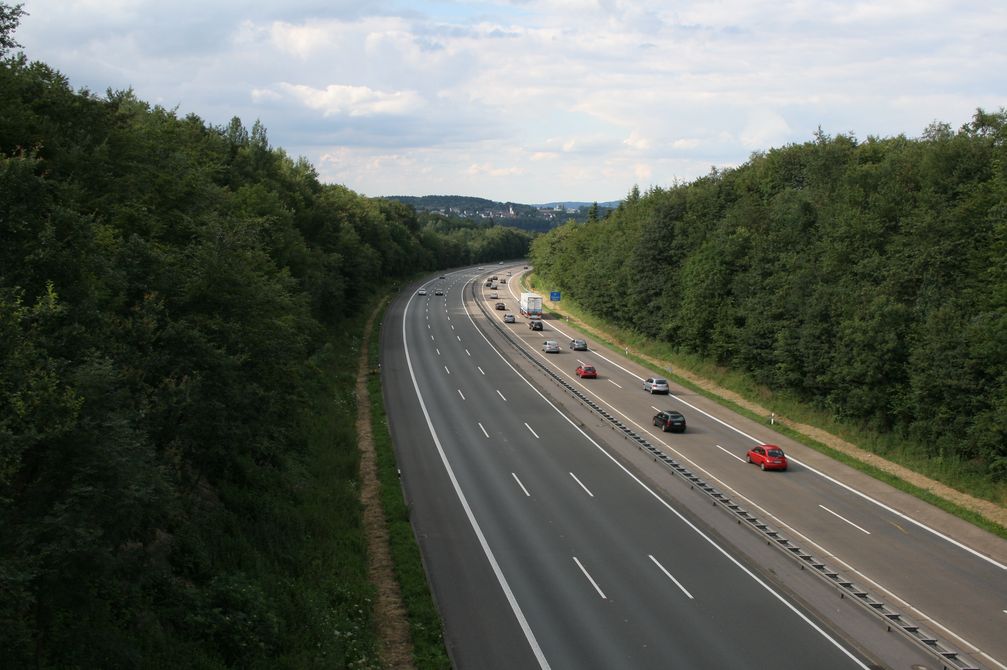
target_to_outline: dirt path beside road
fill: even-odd
[[[370,336],[375,318],[384,305],[379,305],[371,315],[365,325],[357,371],[355,392],[357,404],[356,433],[361,456],[360,467],[361,496],[364,529],[367,540],[368,576],[376,588],[376,601],[374,605],[374,619],[378,634],[380,660],[383,668],[410,669],[415,667],[413,660],[413,647],[405,608],[394,572],[385,517],[380,495],[380,482],[378,478],[375,449],[372,435],[370,402],[367,384],[369,374],[368,355]]]

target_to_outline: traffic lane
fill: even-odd
[[[784,492],[774,487],[778,500],[774,506],[760,491],[760,482],[748,478],[748,484],[735,481],[716,463],[705,462],[687,450],[676,449],[677,456],[700,469],[698,473],[711,479],[711,483],[736,492],[745,491],[741,498],[763,509],[773,509],[775,513],[764,512],[769,518],[795,534],[795,539],[820,547],[808,539],[809,535],[834,548],[823,552],[826,559],[834,553],[840,560],[841,565],[869,582],[879,593],[880,597],[902,600],[912,609],[931,617],[935,607],[950,613],[939,603],[952,599],[951,611],[965,614],[966,619],[957,619],[961,628],[981,631],[973,636],[954,631],[955,642],[968,647],[977,646],[1001,658],[1001,634],[986,629],[998,627],[999,619],[989,614],[1002,611],[1003,595],[998,587],[991,594],[983,585],[991,583],[1002,585],[1005,581],[999,571],[1003,569],[978,559],[960,558],[956,545],[935,546],[932,550],[922,550],[898,537],[890,537],[884,555],[844,533],[845,529],[831,527],[815,530],[815,524],[804,524],[791,509],[817,508],[817,505],[795,503],[805,496],[801,488]],[[906,564],[919,562],[931,551],[941,552],[946,560],[969,564],[958,572],[965,580],[955,582],[944,578],[940,589],[901,568]],[[822,497],[832,505],[851,502],[862,507],[861,515],[872,518],[888,512],[871,501],[865,500],[825,477],[821,482],[804,482],[813,490],[822,491]],[[742,439],[744,448],[731,448],[742,455],[752,443],[724,424],[711,420],[706,426],[729,445]],[[985,596],[980,615],[962,608],[956,594],[973,591],[978,588]],[[906,524],[915,529],[905,534],[914,536],[926,546],[941,544],[941,539],[912,524]],[[641,428],[651,423],[652,416],[629,412],[615,402],[608,402]],[[690,433],[703,432],[702,413],[697,421],[688,410],[682,410],[690,420]],[[942,570],[943,561],[938,559],[928,566],[929,571],[948,576]],[[894,529],[901,525],[896,517],[888,520]],[[859,571],[849,567],[852,561],[858,561]],[[756,423],[749,431],[764,429]],[[607,388],[603,396],[618,392]],[[786,439],[774,439],[777,443],[788,444]],[[669,400],[682,401],[674,393]],[[794,470],[801,468],[800,461],[795,461]],[[707,445],[702,445],[700,453],[705,453]],[[792,455],[799,447],[788,450]],[[557,331],[557,339],[563,335]]]
[[[539,487],[535,479],[548,471],[553,471],[552,480],[560,479],[562,483],[557,485],[554,480],[546,482],[542,487],[545,491],[558,490],[572,486],[574,482],[590,497],[587,488],[570,473],[563,474],[562,470],[569,459],[577,460],[584,458],[583,448],[569,446],[574,442],[560,437],[553,438],[550,434],[551,426],[538,426],[536,432],[541,431],[542,435],[537,436],[543,445],[533,449],[533,454],[536,458],[535,467],[528,473],[526,467],[518,471],[525,472],[524,479],[528,479],[528,489],[536,491]],[[543,402],[535,399],[533,406],[529,407],[528,411],[537,411]],[[561,456],[556,468],[547,468],[546,464]],[[509,422],[516,426],[525,423],[515,419]],[[526,488],[519,483],[514,488],[520,487],[523,495]],[[500,477],[495,481],[503,481],[505,477]],[[524,435],[524,431],[518,429],[519,434]],[[570,475],[570,479],[566,479],[566,475]],[[614,535],[610,532],[606,535]],[[567,450],[571,452],[564,454]]]
[[[605,658],[604,664],[584,667],[610,667],[632,660],[634,667],[666,667],[670,658],[682,659],[697,667],[738,667],[738,656],[760,658],[761,667],[806,667],[813,661],[820,667],[829,667],[829,653],[835,652],[837,667],[852,667],[850,660],[837,648],[823,653],[821,636],[802,621],[786,623],[794,615],[681,522],[595,448],[553,426],[536,424],[539,440],[524,455],[525,463],[515,464],[524,486],[512,486],[514,496],[539,503],[533,515],[554,529],[562,548],[557,559],[575,573],[574,556],[597,581],[597,588],[585,574],[584,590],[598,589],[599,602],[585,612],[548,611],[541,615],[542,605],[525,607],[534,626],[540,615],[544,626],[554,619],[587,616],[596,618],[608,611],[607,627],[623,630],[629,639],[609,641],[577,662],[590,664],[591,659]],[[697,606],[650,556],[662,556],[664,563],[702,596]],[[783,645],[746,625],[751,620],[766,621],[790,641]],[[512,543],[498,554],[503,566],[512,550],[526,561],[530,552]],[[524,538],[534,533],[526,527],[513,530]],[[479,514],[491,515],[502,506],[494,504]],[[544,649],[549,650],[551,636],[540,636]],[[520,579],[512,579],[516,593],[521,593]],[[595,627],[603,622],[578,624],[577,628]],[[723,645],[724,635],[731,635],[732,645]],[[548,546],[548,538],[536,542],[535,546]],[[669,631],[669,621],[678,622]]]
[[[401,324],[403,301],[393,301],[386,313],[382,330],[382,369],[383,391],[404,494],[410,510],[410,522],[422,553],[431,591],[442,618],[444,639],[454,666],[460,668],[496,668],[535,667],[537,662],[457,499],[451,491],[451,483],[428,431],[411,429],[425,424],[405,363]],[[471,612],[481,612],[477,618]]]
[[[827,479],[822,478],[795,461],[787,473],[763,473],[755,466],[743,463],[746,448],[720,449],[706,441],[710,437],[731,445],[737,434],[718,424],[708,426],[710,433],[696,433],[696,421],[690,421],[689,434],[662,434],[645,424],[656,404],[644,416],[624,410],[625,402],[612,404],[637,423],[655,444],[662,443],[681,461],[737,499],[823,560],[839,560],[836,566],[883,600],[895,600],[893,606],[911,615],[935,621],[954,644],[968,649],[980,648],[995,659],[1004,658],[1003,614],[1007,585],[1002,569],[968,554],[913,524],[900,523],[898,518]],[[873,526],[873,541],[862,529]]]
[[[818,518],[809,518],[810,510],[817,510],[820,502],[828,506],[855,505],[859,510],[856,517],[875,518],[888,512],[829,480],[807,470],[815,479],[803,479],[798,486],[793,473],[802,469],[798,461],[793,465],[790,480],[774,480],[773,486],[767,487],[764,480],[754,479],[763,473],[753,466],[747,466],[747,472],[704,456],[711,453],[708,443],[697,442],[696,435],[708,431],[711,437],[730,445],[742,439],[734,430],[715,421],[703,422],[703,415],[697,420],[693,414],[683,410],[689,420],[688,437],[675,435],[674,454],[700,475],[760,509],[767,518],[795,535],[793,539],[824,549],[822,558],[838,557],[844,567],[854,572],[851,577],[863,577],[884,598],[894,597],[946,627],[953,621],[968,634],[955,629],[956,644],[983,649],[995,658],[1004,658],[1001,620],[995,614],[1003,610],[1005,582],[1001,568],[975,558],[912,524],[906,524],[907,532],[889,536],[882,551],[850,534],[851,529],[833,525],[821,526]],[[658,440],[650,427],[653,407],[628,412],[626,405],[636,405],[633,395],[644,391],[603,388],[602,398],[618,394],[628,400],[604,402]],[[740,458],[753,442],[744,441],[743,447],[732,447],[729,451]],[[920,572],[941,575],[939,580],[919,580]],[[949,572],[942,568],[949,562],[957,563],[959,569]],[[894,529],[899,525],[897,516],[887,519]],[[673,394],[661,407],[670,406],[672,400],[681,400]],[[905,565],[916,565],[920,571],[906,571]],[[975,598],[960,598],[962,593],[982,595]],[[971,610],[962,602],[972,602],[979,606]],[[928,564],[924,558],[930,555],[940,555]]]
[[[529,452],[515,468],[519,470],[528,465],[523,460],[529,460],[534,459],[535,465],[527,478],[531,482],[540,473],[547,471],[543,464],[566,450],[571,441],[561,436],[554,439],[550,433],[554,429],[550,426],[541,427],[546,436],[544,442],[546,446],[542,448],[542,436],[537,434],[529,425],[527,421],[519,421],[519,416],[503,420],[505,425],[515,426],[524,425],[528,432],[519,429],[514,439],[520,443],[522,435],[527,440],[534,438],[535,442]],[[466,473],[459,478],[485,492],[492,491],[499,492],[501,483],[507,482],[503,489],[512,489],[515,496],[523,495],[527,497],[519,482],[515,479],[515,483],[511,484],[503,472],[506,466],[502,470],[499,476],[490,478],[480,482],[478,471],[470,472],[467,466],[459,464],[455,470]],[[464,434],[459,436],[458,442],[471,445],[460,450],[459,457],[471,456],[470,464],[492,467],[496,456],[502,454],[511,455],[511,451],[492,447],[483,449],[471,441],[471,434]],[[640,657],[643,653],[633,645],[617,652],[615,656],[611,656],[616,646],[609,644],[602,650],[593,652],[590,657],[581,659],[581,662],[588,662],[592,659],[599,658],[598,654],[603,653],[607,654],[603,658],[615,660]],[[430,403],[436,406],[445,408],[446,416],[441,418],[448,432],[452,430],[451,426],[458,426],[458,418],[449,408],[453,407],[455,403],[446,401],[442,403]],[[651,648],[655,650],[660,649],[661,645],[653,640],[667,638],[667,632],[662,628],[651,636],[647,637]],[[520,401],[514,408],[533,413],[540,410],[543,403],[535,398],[530,406],[521,407]],[[507,508],[506,504],[494,503],[489,508],[478,513],[480,518],[490,516],[496,511]],[[655,667],[661,667],[668,657],[675,650],[664,650],[655,657]],[[564,462],[571,458],[576,459],[583,458],[582,449],[571,447],[572,453],[564,455]],[[619,621],[624,622],[632,619],[632,615],[640,609],[637,604],[630,613],[622,613],[617,617]],[[514,515],[508,511],[503,514],[502,525],[514,519]],[[552,491],[563,490],[563,486],[551,483],[544,489]],[[613,531],[626,526],[622,522],[609,528],[608,536],[613,536]],[[583,496],[587,491],[582,482],[577,482],[577,486],[584,491]],[[702,649],[720,648],[718,646],[700,645]],[[508,548],[501,551],[499,555],[504,556],[512,549]],[[523,397],[514,390],[509,390],[516,398]],[[681,639],[674,643],[676,650],[681,646]],[[480,504],[478,501],[473,501],[473,508],[478,509]],[[643,620],[648,621],[654,620],[652,616],[645,616]],[[692,639],[702,639],[699,635],[692,635]],[[629,592],[631,589],[620,589],[620,592]],[[644,592],[651,593],[652,589],[648,587]],[[639,582],[634,578],[631,586]],[[569,482],[576,482],[572,475]],[[638,598],[632,596],[631,600],[635,602]],[[703,565],[707,565],[708,561],[702,561]],[[531,484],[533,488],[537,488],[536,484]],[[573,484],[567,483],[568,488]],[[517,492],[521,487],[521,494]],[[491,419],[487,418],[487,424]]]
[[[752,512],[782,530],[791,539],[844,573],[878,598],[892,602],[894,607],[916,617],[930,618],[958,640],[951,640],[956,646],[977,647],[996,659],[1007,659],[1007,642],[1003,634],[1005,605],[1007,601],[1007,580],[1001,567],[978,558],[916,526],[822,478],[793,460],[787,472],[761,472],[757,467],[738,460],[740,454],[678,440],[674,448],[709,472],[717,472],[717,486],[726,486],[728,491],[745,491],[736,498]]]

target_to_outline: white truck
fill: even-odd
[[[528,317],[535,316],[542,317],[542,297],[538,294],[527,292],[522,292],[519,303],[521,315]]]

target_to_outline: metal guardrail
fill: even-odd
[[[721,491],[710,485],[635,432],[514,341],[508,330],[501,325],[479,298],[476,283],[472,282],[471,292],[482,313],[514,349],[590,410],[607,421],[611,428],[636,445],[689,484],[691,488],[709,497],[715,505],[731,514],[743,525],[766,538],[768,543],[794,559],[804,570],[807,566],[815,574],[836,588],[842,598],[849,597],[875,615],[891,630],[897,630],[939,660],[945,670],[982,670],[974,661],[925,630],[910,618],[898,612],[820,561],[733,501]]]

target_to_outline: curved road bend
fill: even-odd
[[[383,331],[383,377],[391,427],[413,522],[444,622],[446,638],[456,667],[656,668],[679,667],[712,668],[866,668],[868,662],[785,597],[606,454],[589,436],[554,410],[496,353],[465,313],[462,294],[464,274],[429,283],[446,288],[446,296],[404,296],[389,309]]]

